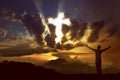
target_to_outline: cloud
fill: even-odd
[[[49,52],[55,52],[58,51],[54,49],[50,49],[48,48],[49,49],[44,49],[44,48],[39,46],[35,48],[31,48],[30,45],[32,42],[33,44],[33,41],[25,39],[21,40],[20,38],[19,40],[5,41],[1,43],[0,44],[0,56],[4,56],[9,57],[16,56],[31,55],[36,53],[37,54],[41,54],[45,53],[45,54]],[[3,47],[5,48],[2,48]]]
[[[0,28],[0,40],[6,37],[7,35],[7,30],[5,30],[2,28]]]
[[[92,23],[90,27],[91,27],[92,31],[92,32],[88,40],[90,42],[96,42],[98,40],[100,32],[104,26],[105,25],[105,21],[103,19],[102,21],[94,22]]]
[[[23,23],[29,32],[33,34],[34,35],[37,42],[41,45],[43,45],[42,33],[44,32],[44,27],[42,23],[42,21],[39,14],[35,14],[34,17],[31,16],[24,11],[21,15],[21,19]]]

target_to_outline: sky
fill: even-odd
[[[120,21],[120,8],[119,10],[120,4],[119,6],[120,2],[119,0],[10,0],[12,1],[8,0],[0,0],[0,7],[5,7],[9,8],[15,13],[19,16],[22,11],[24,10],[28,12],[28,14],[33,15],[36,13],[41,13],[44,17],[51,16],[56,17],[58,12],[62,11],[64,12],[71,17],[76,19],[83,20],[89,22],[94,22],[98,21],[105,20],[105,21],[107,25],[106,27],[108,27],[111,34],[112,32],[113,34],[117,32],[119,36],[119,27],[115,27],[120,25],[119,23]],[[20,28],[19,30],[21,30]],[[114,32],[113,30],[114,28]]]
[[[16,0],[11,0],[13,1],[7,0],[1,0],[0,2],[0,6],[6,6],[10,8],[17,13],[18,13],[22,10],[24,9],[25,10],[29,12],[29,14],[33,14],[37,11],[43,12],[45,16],[50,15],[56,15],[56,14],[58,10],[59,9],[64,11],[70,15],[74,17],[86,18],[86,17],[91,19],[96,17],[98,20],[100,17],[103,18],[115,16],[118,16],[119,11],[119,7],[120,1],[118,0],[18,0],[20,1]]]
[[[71,18],[77,20],[81,20],[92,24],[92,26],[91,26],[94,31],[92,36],[90,37],[92,38],[95,36],[99,37],[99,39],[103,40],[103,43],[99,43],[104,45],[102,46],[104,47],[108,47],[106,46],[110,45],[112,46],[111,50],[106,52],[108,54],[103,55],[104,58],[108,58],[106,59],[114,64],[118,64],[114,66],[120,66],[119,62],[120,52],[119,48],[120,46],[118,45],[120,38],[120,0],[0,0],[0,9],[3,8],[11,9],[17,16],[20,16],[21,11],[25,10],[28,14],[32,16],[37,13],[39,13],[46,17],[50,16],[55,17],[57,16],[58,12],[64,12]],[[0,36],[0,49],[2,45],[3,47],[7,45],[12,49],[12,48],[17,50],[18,49],[22,47],[25,52],[19,51],[20,54],[27,54],[27,55],[32,52],[28,51],[28,53],[24,53],[28,50],[30,50],[28,45],[26,45],[31,43],[32,42],[26,39],[24,40],[16,40],[15,38],[20,36],[29,38],[30,40],[31,38],[29,33],[28,35],[28,33],[25,26],[17,19],[15,18],[9,18],[12,20],[3,20],[8,18],[4,17],[0,15],[0,31],[4,31],[5,34],[3,36],[1,32],[0,34],[2,37]],[[78,52],[80,49],[82,53],[82,47],[81,49],[77,48],[79,49],[74,49],[69,51]],[[11,41],[7,40],[4,41],[3,37],[8,37],[12,39]],[[90,44],[90,46],[94,47],[95,49],[96,43],[92,43],[94,44]],[[104,39],[107,39],[105,43],[104,43]],[[38,49],[35,49],[35,50],[39,52]],[[101,21],[101,20],[105,21],[105,23]],[[78,30],[76,29],[72,28],[74,29],[72,30]],[[10,51],[11,55],[12,55],[12,53]],[[9,56],[9,52],[7,55]],[[34,49],[31,50],[34,51]],[[34,53],[35,52],[31,53],[34,54]],[[15,54],[13,54],[13,55],[17,55]],[[97,21],[98,23],[96,23]],[[98,26],[96,25],[98,24]],[[2,55],[1,53],[0,55]],[[5,54],[6,56],[6,53]]]

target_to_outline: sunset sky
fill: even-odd
[[[115,67],[115,68],[120,70],[120,62],[119,64],[120,58],[120,44],[119,46],[120,38],[120,0],[0,0],[0,61],[7,59],[10,60],[26,62],[30,62],[38,65],[41,64],[63,57],[67,59],[67,60],[71,62],[70,58],[71,59],[75,60],[74,59],[77,55],[80,62],[86,63],[92,66],[94,66],[94,52],[93,52],[84,46],[83,43],[88,45],[94,48],[98,45],[102,45],[102,48],[105,48],[111,45],[110,49],[103,53],[102,57],[103,61],[103,65],[110,67]],[[53,48],[53,46],[60,46],[55,42],[56,34],[53,28],[56,28],[56,25],[52,24],[52,26],[45,35],[45,38],[41,39],[40,34],[42,35],[42,30],[46,31],[46,27],[42,28],[38,27],[38,23],[33,27],[34,23],[30,25],[21,20],[21,12],[26,10],[27,14],[32,18],[38,19],[34,17],[36,13],[38,13],[43,16],[42,17],[42,24],[46,25],[45,23],[50,24],[46,22],[45,22],[47,18],[52,18],[53,20],[57,19],[60,12],[64,12],[64,18],[61,19],[67,19],[71,22],[71,26],[62,25],[61,29],[60,31],[64,33],[62,33],[64,38],[67,39],[63,44],[62,42],[62,38],[61,41],[60,45],[64,46],[64,50],[57,49]],[[47,47],[46,46],[41,46],[40,39],[44,41],[46,41]],[[47,35],[50,30],[51,34],[51,36]],[[28,25],[31,27],[26,27],[26,25]],[[83,39],[84,37],[84,42],[82,43]],[[63,55],[66,54],[67,56]],[[48,48],[51,47],[52,46],[52,48]],[[49,29],[49,24],[48,27]],[[88,37],[85,36],[87,35]],[[53,42],[48,42],[51,41]],[[90,64],[92,63],[93,65]]]

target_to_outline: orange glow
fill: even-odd
[[[69,55],[70,58],[73,59],[77,56],[75,55]]]
[[[21,57],[26,58],[31,58],[37,60],[41,60],[46,61],[55,60],[59,58],[55,56],[52,56],[52,53],[48,53],[46,54],[36,54],[23,56]]]
[[[71,52],[80,53],[93,53],[93,51],[92,51],[86,47],[84,46],[80,46],[82,47],[76,47],[70,50],[67,50],[67,52]]]

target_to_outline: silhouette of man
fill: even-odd
[[[110,46],[108,47],[104,49],[103,48],[102,50],[100,45],[97,46],[97,49],[94,49],[88,46],[88,45],[84,45],[95,52],[96,60],[95,58],[96,62],[96,66],[97,74],[102,74],[101,65],[101,56],[102,52],[106,51],[108,49],[112,47]]]

